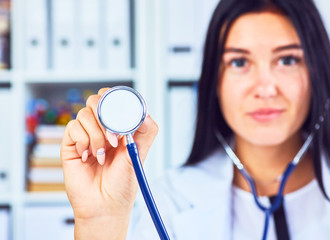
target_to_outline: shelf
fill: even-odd
[[[76,83],[96,81],[98,82],[121,81],[129,81],[135,78],[136,72],[135,70],[126,70],[128,71],[108,72],[97,71],[89,72],[79,71],[71,72],[73,71],[61,72],[54,72],[50,71],[46,72],[28,72],[24,73],[26,83],[54,83],[65,82],[65,83],[69,82]]]
[[[200,76],[200,72],[199,71],[195,71],[195,72],[187,74],[169,74],[166,76],[166,80],[169,81],[181,81],[179,82],[188,81],[186,82],[196,81],[198,80]]]

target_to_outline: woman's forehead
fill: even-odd
[[[295,44],[299,44],[300,40],[296,30],[290,20],[285,16],[279,13],[266,11],[264,12],[252,13],[248,13],[241,16],[234,21],[229,30],[227,37],[225,47],[233,47],[229,45],[237,45],[243,47],[248,47],[257,46],[261,44],[264,45],[283,45],[295,43]]]

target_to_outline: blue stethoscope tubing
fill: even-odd
[[[137,146],[132,136],[137,128],[141,125],[145,118],[147,112],[146,108],[146,104],[143,98],[137,91],[132,88],[125,86],[118,86],[110,89],[105,93],[102,96],[99,101],[97,109],[98,117],[99,121],[104,127],[109,132],[121,135],[125,135],[127,139],[127,147],[129,155],[131,159],[135,174],[137,178],[139,186],[146,204],[151,217],[155,227],[161,240],[168,240],[170,239],[156,205],[151,192],[143,169],[138,150]],[[137,97],[141,104],[142,110],[142,114],[139,122],[133,127],[126,130],[122,130],[118,131],[118,129],[112,129],[113,126],[108,126],[104,120],[101,113],[101,106],[108,95],[113,92],[119,90],[128,91],[132,93]]]
[[[269,207],[264,206],[259,200],[255,184],[252,178],[244,168],[242,164],[236,155],[226,142],[220,133],[216,131],[216,135],[219,141],[220,141],[229,157],[231,158],[238,169],[247,181],[250,187],[255,202],[259,209],[261,209],[265,214],[265,221],[263,235],[262,239],[265,240],[267,239],[269,220],[270,216],[279,208],[283,200],[284,190],[287,181],[289,177],[304,154],[305,154],[311,143],[313,138],[313,132],[308,136],[303,145],[294,158],[288,165],[281,178],[280,186],[277,194],[275,198],[275,202]]]
[[[319,117],[319,121],[315,124],[314,128],[305,141],[303,145],[298,152],[292,161],[288,165],[282,176],[280,178],[281,181],[274,203],[269,207],[264,206],[259,200],[254,180],[252,178],[245,169],[243,165],[226,141],[220,133],[219,131],[215,131],[216,136],[218,140],[222,145],[225,151],[234,164],[244,177],[247,181],[250,187],[255,202],[259,209],[261,209],[265,214],[265,221],[263,235],[262,239],[265,240],[267,239],[269,220],[271,216],[281,205],[283,200],[284,194],[284,189],[287,181],[289,177],[303,156],[307,151],[313,139],[315,132],[319,130],[327,115],[329,111],[330,107],[330,99],[327,99],[324,107],[325,109],[324,113]]]
[[[226,152],[236,166],[247,180],[250,186],[256,204],[261,210],[265,212],[265,223],[263,236],[262,240],[266,240],[268,231],[269,219],[273,212],[279,208],[283,200],[283,192],[288,178],[299,162],[302,156],[304,155],[313,139],[313,132],[308,136],[304,144],[290,164],[287,167],[284,173],[281,177],[281,181],[279,189],[274,202],[270,207],[266,207],[260,203],[258,197],[254,181],[244,168],[240,161],[221,135],[219,131],[216,131],[216,136],[221,144],[222,144]],[[139,125],[130,131],[121,133],[122,135],[126,135],[127,139],[127,147],[138,182],[142,194],[156,229],[161,240],[170,240],[170,239],[156,205],[149,187],[141,162],[137,146],[132,136],[135,129],[138,128],[143,121],[145,116],[145,111],[144,114]],[[136,94],[145,110],[145,104],[141,95],[133,89],[121,86],[119,87],[115,87],[109,90],[108,93],[120,89],[124,89],[132,92]],[[318,123],[314,126],[315,130],[319,129],[330,107],[330,99],[327,99],[325,106],[326,111],[320,118]],[[111,132],[117,133],[110,129],[104,124],[100,115],[100,107],[104,99],[107,94],[104,94],[101,99],[98,106],[98,114],[100,121],[105,128]]]
[[[314,131],[308,136],[303,145],[294,158],[288,165],[281,178],[280,186],[274,202],[269,208],[260,203],[254,181],[245,169],[243,165],[224,139],[220,133],[216,130],[216,136],[233,162],[249,183],[256,205],[265,213],[265,222],[262,240],[266,240],[268,232],[269,220],[271,216],[280,206],[283,200],[284,190],[287,180],[308,149],[313,139]],[[133,139],[131,134],[127,134],[127,148],[132,161],[133,166],[141,191],[150,214],[159,236],[161,240],[170,240],[167,232],[158,210],[147,182],[140,159],[138,149]],[[315,124],[314,128],[316,131],[320,129],[320,127],[324,120],[330,107],[330,101],[328,98],[325,105],[326,112],[319,118],[319,123]]]
[[[151,192],[141,163],[137,146],[133,139],[131,135],[128,135],[127,138],[128,142],[127,147],[133,166],[139,185],[142,194],[145,202],[159,236],[161,240],[170,240],[169,236],[167,232],[164,224],[158,210]]]

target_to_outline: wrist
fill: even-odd
[[[127,232],[129,223],[129,215],[125,216],[102,216],[91,218],[85,219],[87,218],[75,218],[75,227],[74,231],[75,236],[75,240],[95,239],[96,240],[100,239],[118,240],[122,240],[126,239]]]

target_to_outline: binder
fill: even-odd
[[[62,240],[70,240],[74,239],[74,217],[73,212],[71,206],[63,206],[55,205],[53,206],[29,206],[24,209],[24,239],[29,240],[33,239]]]
[[[77,33],[77,27],[76,12],[77,8],[76,4],[76,0],[56,0],[52,2],[52,27],[53,31],[52,36],[52,47],[53,59],[52,61],[54,70],[72,70],[76,67],[77,63],[76,49],[77,45],[76,39]]]
[[[169,132],[169,141],[168,145],[170,152],[169,160],[170,159],[169,167],[178,167],[185,163],[191,151],[194,135],[195,129],[196,109],[197,105],[196,88],[194,84],[189,85],[185,84],[180,86],[180,84],[176,84],[175,86],[170,86],[169,95]]]
[[[9,232],[10,228],[9,221],[9,215],[10,215],[9,211],[9,207],[4,207],[0,206],[0,239],[7,240],[5,239],[10,239],[10,234]]]
[[[219,0],[206,0],[208,1],[195,0],[196,4],[196,9],[198,9],[195,16],[197,21],[196,22],[196,30],[195,34],[196,42],[196,68],[201,69],[204,46],[204,43],[206,38],[207,30],[209,24],[214,10],[215,10],[215,8],[219,2]]]
[[[167,0],[167,14],[168,18],[167,25],[168,44],[167,48],[168,54],[168,70],[170,75],[183,74],[190,74],[194,69],[196,59],[195,52],[196,54],[195,33],[195,23],[196,19],[195,14],[195,2],[190,0]]]
[[[206,37],[207,28],[213,12],[219,0],[210,0],[206,1],[196,0],[183,0],[179,1],[173,0],[168,0],[168,9],[167,7],[168,15],[167,27],[168,37],[168,69],[171,76],[184,75],[199,74],[201,66],[204,42]]]
[[[106,36],[105,39],[105,53],[106,69],[113,70],[126,70],[130,68],[130,29],[130,7],[129,0],[106,0],[105,5],[105,28],[104,32]]]
[[[101,10],[100,0],[80,0],[78,5],[79,17],[79,37],[78,50],[79,54],[78,57],[80,61],[79,68],[86,71],[93,70],[99,70],[101,65],[101,53],[100,42],[101,37],[100,25],[101,27],[100,8]]]
[[[1,86],[0,84],[0,104],[0,112],[6,114],[1,114],[0,129],[0,150],[1,154],[0,161],[0,194],[9,190],[9,178],[8,174],[10,169],[9,169],[11,162],[11,151],[12,147],[11,142],[11,134],[12,136],[11,130],[12,126],[11,125],[12,120],[11,117],[12,110],[10,104],[4,104],[12,102],[10,90],[6,85]]]
[[[316,0],[315,3],[318,9],[319,10],[323,21],[328,33],[328,36],[330,36],[330,18],[329,14],[330,8],[329,1],[327,0]]]
[[[47,0],[29,0],[25,6],[25,35],[25,46],[26,52],[25,65],[27,69],[32,70],[45,70],[48,66],[48,56],[47,52],[48,50],[47,29],[48,25],[47,16]]]

